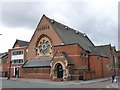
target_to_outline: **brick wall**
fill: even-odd
[[[91,71],[95,71],[95,78],[99,78],[108,77],[109,75],[109,68],[107,68],[107,65],[109,65],[109,58],[100,57],[96,56],[91,56],[90,59],[90,69]]]
[[[69,74],[70,72],[72,76],[69,77],[69,79],[76,80],[78,80],[83,76],[83,79],[85,79],[87,78],[84,78],[85,76],[84,72],[89,71],[87,70],[80,69],[82,65],[83,66],[87,66],[85,67],[88,68],[88,53],[83,50],[78,44],[72,44],[70,45],[64,45],[56,46],[52,49],[54,49],[54,54],[58,49],[62,52],[65,52],[71,59],[74,65],[74,68],[73,66],[71,70],[69,67],[68,71],[69,69]],[[64,59],[60,58],[59,59],[60,60],[63,62],[64,62]],[[55,55],[58,57],[62,55],[60,54]],[[54,61],[57,60],[58,60],[58,59],[54,59]]]
[[[50,67],[41,67],[37,68],[22,68],[21,71],[21,77],[24,78],[37,78],[50,79]]]
[[[3,69],[2,73],[2,77],[7,77],[8,75],[8,66],[9,68],[8,64],[3,64],[2,67],[2,71]]]
[[[40,22],[40,25],[39,23],[33,35],[29,44],[28,49],[27,59],[30,60],[34,60],[42,58],[41,59],[47,58],[45,57],[36,57],[36,45],[37,43],[40,38],[40,36],[44,34],[45,35],[46,35],[50,38],[52,46],[57,45],[61,45],[62,43],[62,42],[58,35],[47,20],[43,15],[43,17]],[[49,26],[49,29],[47,30],[39,30],[38,28],[42,26],[44,26],[47,25]]]
[[[82,62],[83,58],[80,57],[80,54],[85,52],[81,47],[80,48],[78,44],[70,44],[72,45],[68,45],[58,46],[54,47],[54,54],[58,49],[61,50],[63,52],[65,52],[71,59],[75,66],[76,67],[80,67],[83,63]]]

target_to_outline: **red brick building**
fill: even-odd
[[[2,76],[3,77],[7,77],[8,75],[8,66],[9,68],[8,63],[8,53],[6,51],[5,53],[1,53],[0,56],[0,78]]]
[[[8,58],[9,62],[12,61],[11,76],[16,76],[16,72],[20,78],[45,78],[53,80],[59,79],[64,80],[84,80],[97,78],[108,77],[111,73],[115,72],[115,65],[116,64],[112,65],[115,61],[113,60],[117,60],[117,55],[114,47],[114,54],[113,52],[113,48],[109,45],[99,46],[95,46],[85,33],[82,33],[69,27],[58,22],[43,15],[29,43],[25,44],[21,45],[21,42],[16,41],[12,49],[9,50],[9,56]],[[17,61],[19,60],[23,59],[22,60],[24,61]],[[20,53],[18,54],[16,56],[16,53]],[[15,63],[17,62],[22,62],[20,63]]]
[[[8,54],[8,60],[9,64],[8,62],[10,70],[11,74],[10,73],[11,77],[16,77],[18,74],[18,77],[21,77],[21,72],[20,74],[21,69],[20,71],[22,65],[26,62],[27,58],[27,55],[26,50],[29,43],[29,42],[24,41],[20,40],[16,40],[16,41],[13,46],[12,49],[9,49]]]

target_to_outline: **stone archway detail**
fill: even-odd
[[[51,69],[51,75],[52,79],[58,78],[57,74],[56,65],[61,64],[63,72],[63,77],[62,77],[64,81],[64,78],[67,74],[68,73],[66,67],[64,63],[60,61],[58,61],[54,63]]]

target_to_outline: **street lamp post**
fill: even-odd
[[[10,72],[11,74],[10,70],[11,72],[11,67],[12,61],[10,61],[9,71],[8,74],[8,78],[6,79],[10,79]]]

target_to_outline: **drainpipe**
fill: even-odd
[[[104,77],[104,73],[103,68],[104,70],[103,65],[103,61],[101,57],[101,65],[102,73],[102,77]]]
[[[116,75],[115,66],[115,58],[114,54],[115,54],[113,49],[112,49],[113,61],[113,66],[114,72]]]
[[[90,55],[88,55],[88,71],[92,71],[91,70],[90,67]],[[90,77],[92,80],[92,76],[91,72],[90,73]]]
[[[88,71],[90,71],[90,55],[88,55]]]
[[[116,69],[115,60],[115,56],[113,54],[113,58],[114,66],[114,72],[116,75]]]

